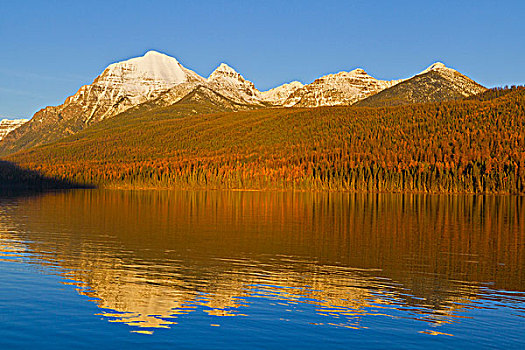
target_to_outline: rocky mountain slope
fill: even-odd
[[[294,82],[287,83],[269,90],[260,93],[261,98],[266,102],[271,104],[280,106],[284,106],[285,102],[290,96],[293,93],[299,89],[303,88],[305,86],[301,82],[297,81],[292,81]]]
[[[394,86],[379,92],[357,103],[358,106],[366,106],[373,107],[398,105],[414,103],[439,102],[463,98],[468,97],[483,92],[486,88],[453,69],[447,67],[443,64],[438,62],[432,65],[419,74]]]
[[[284,102],[284,106],[309,107],[344,105],[350,105],[393,85],[397,84],[401,80],[387,81],[377,80],[369,75],[362,69],[356,69],[349,72],[342,72],[335,74],[330,74],[317,79],[312,83],[294,91]]]
[[[211,89],[220,93],[238,103],[258,105],[265,106],[260,96],[260,92],[257,90],[252,82],[247,80],[240,74],[223,62],[211,74],[207,80],[207,84]]]
[[[234,112],[260,108],[257,106],[238,103],[216,92],[205,85],[200,84],[193,86],[189,90],[189,84],[182,84],[171,90],[170,97],[177,102],[171,103],[168,102],[169,98],[165,94],[155,100],[149,101],[131,108],[120,114],[97,123],[97,127],[106,127],[107,130],[118,130],[121,126],[127,128],[130,122],[133,122],[134,127],[140,123],[146,123],[200,114],[209,114],[223,112]],[[182,95],[181,90],[188,90],[182,97],[176,97]]]
[[[28,121],[27,119],[19,119],[15,120],[4,119],[0,120],[0,140],[2,140],[7,134],[16,129]]]

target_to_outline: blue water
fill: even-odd
[[[136,192],[96,190],[0,198],[0,348],[100,348],[180,348],[184,349],[253,348],[400,348],[525,348],[525,243],[523,198],[517,197],[480,197],[318,194],[217,192]]]

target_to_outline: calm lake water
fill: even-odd
[[[0,348],[202,348],[353,348],[506,348],[525,348],[525,197],[324,194],[316,193],[112,191],[79,190],[39,195],[0,197]]]

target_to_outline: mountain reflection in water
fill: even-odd
[[[268,316],[286,320],[310,306],[312,314],[323,317],[300,318],[308,324],[361,328],[365,317],[408,318],[422,321],[416,332],[438,335],[454,335],[440,330],[440,325],[462,321],[474,309],[483,307],[482,299],[515,305],[515,312],[524,317],[525,266],[524,199],[520,197],[433,196],[423,195],[365,195],[326,193],[116,191],[76,190],[70,192],[46,194],[42,196],[0,199],[0,257],[5,261],[17,260],[50,268],[95,303],[111,322],[125,322],[134,331],[152,332],[156,328],[170,328],[181,322],[180,316],[204,312],[211,316],[250,317],[251,305],[259,299],[267,300],[269,309]],[[210,323],[220,322],[220,318],[212,318]]]

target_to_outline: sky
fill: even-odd
[[[411,77],[438,60],[488,87],[518,84],[525,84],[525,1],[350,1],[310,0],[262,1],[132,1],[0,1],[0,118],[30,117],[44,106],[60,104],[83,85],[89,84],[111,63],[142,55],[149,50],[156,50],[177,58],[185,66],[206,77],[222,62],[229,64],[262,91],[293,80],[308,83],[322,75],[360,67],[378,79],[397,79]]]

